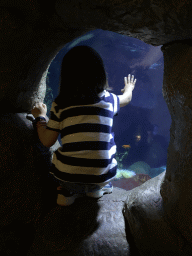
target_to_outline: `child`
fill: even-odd
[[[98,53],[90,47],[86,46],[76,46],[69,51],[63,58],[61,69],[59,93],[52,105],[49,122],[46,125],[46,118],[47,108],[45,104],[41,103],[37,103],[32,109],[32,113],[35,118],[35,122],[39,138],[43,145],[50,148],[56,141],[60,133],[61,135],[62,146],[57,149],[54,153],[52,162],[53,166],[51,172],[54,177],[59,180],[61,185],[57,188],[58,192],[57,204],[66,206],[72,204],[77,197],[84,195],[91,197],[98,198],[107,193],[111,193],[113,188],[110,181],[116,176],[117,162],[115,159],[116,147],[112,130],[113,122],[113,116],[118,114],[119,108],[128,104],[132,98],[132,91],[135,87],[136,79],[134,81],[134,76],[129,76],[124,78],[125,86],[122,90],[123,94],[118,96],[108,92],[109,88],[103,62]]]

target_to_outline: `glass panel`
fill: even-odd
[[[109,86],[113,88],[112,93],[122,95],[121,91],[124,87],[124,77],[130,74],[134,75],[137,80],[133,94],[132,101],[126,106],[121,108],[119,114],[114,117],[114,123],[113,128],[117,150],[116,158],[118,165],[117,178],[113,181],[114,186],[118,186],[129,190],[136,186],[140,185],[147,180],[158,175],[166,169],[167,153],[167,149],[169,141],[169,130],[171,122],[170,115],[162,94],[163,74],[164,67],[163,56],[160,45],[156,47],[146,44],[140,40],[108,31],[97,29],[86,34],[74,40],[66,45],[57,55],[50,65],[47,82],[49,87],[45,102],[48,106],[49,111],[53,99],[57,96],[59,84],[60,68],[63,56],[73,47],[79,45],[87,45],[93,48],[99,53],[103,60],[107,74]],[[128,186],[128,180],[133,182]]]

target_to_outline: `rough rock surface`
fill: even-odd
[[[130,191],[126,200],[124,210],[124,215],[130,227],[130,230],[134,238],[134,240],[139,251],[142,256],[155,256],[153,255],[162,256],[181,256],[179,255],[186,256],[191,255],[192,248],[189,243],[187,243],[181,232],[180,232],[167,220],[163,205],[163,201],[160,192],[160,188],[165,176],[165,172],[156,177],[146,182],[142,185]]]
[[[137,250],[133,245],[136,244],[141,255],[165,256],[169,255],[180,256],[191,255],[192,240],[191,171],[191,130],[191,77],[192,67],[191,28],[192,18],[191,14],[192,2],[180,0],[143,1],[139,0],[116,0],[112,1],[102,0],[69,0],[65,1],[59,0],[25,0],[11,1],[1,0],[0,5],[0,14],[1,18],[0,29],[1,40],[0,45],[1,58],[0,69],[0,105],[1,109],[0,144],[1,195],[0,222],[1,227],[0,238],[0,249],[1,255],[17,255],[26,254],[34,237],[30,252],[34,255],[40,255],[51,250],[50,255],[66,255],[65,250],[66,243],[63,243],[63,234],[61,228],[58,224],[65,215],[54,203],[55,198],[54,189],[55,184],[51,181],[46,181],[47,173],[50,167],[51,151],[44,148],[35,140],[31,122],[25,118],[35,102],[42,101],[45,94],[45,76],[51,61],[57,53],[66,43],[88,31],[98,28],[113,31],[140,39],[147,43],[154,45],[163,45],[164,61],[164,78],[163,93],[172,118],[171,137],[169,147],[166,173],[148,181],[140,187],[130,191],[119,193],[118,202],[107,196],[98,202],[98,208],[92,201],[90,211],[95,214],[96,224],[100,220],[101,226],[94,230],[96,226],[93,221],[91,231],[81,226],[79,222],[86,210],[79,213],[72,211],[74,218],[74,225],[80,229],[71,232],[68,222],[68,235],[64,239],[73,238],[68,241],[69,245],[76,242],[73,248],[81,248],[79,252],[69,251],[74,255],[90,255],[91,250],[95,254],[105,255],[110,248],[110,255],[137,255]],[[75,205],[79,209],[88,202],[83,199]],[[124,231],[124,219],[127,223],[126,242]],[[79,238],[79,233],[82,229],[84,228],[84,237]],[[121,213],[124,201],[124,208],[125,220]],[[121,240],[116,241],[110,234],[115,235]],[[43,242],[45,247],[37,246],[39,241]],[[114,197],[120,192],[114,190]],[[24,235],[29,231],[31,237]],[[130,244],[133,249],[131,253],[129,249]]]
[[[192,3],[189,1],[177,0],[179,1],[168,0],[156,1],[152,0],[146,1],[125,0],[119,1],[96,0],[92,1],[82,0],[72,0],[68,1],[56,0],[51,0],[45,4],[45,1],[27,0],[10,1],[2,0],[0,4],[1,28],[0,32],[1,36],[0,48],[2,61],[0,65],[1,75],[0,84],[1,82],[0,100],[1,106],[7,101],[14,112],[30,111],[34,103],[43,99],[45,91],[45,81],[46,73],[51,61],[57,53],[65,44],[88,31],[98,28],[105,30],[109,30],[140,39],[145,42],[154,45],[162,45],[177,40],[182,40],[191,38],[191,13]]]
[[[5,255],[11,250],[15,250],[11,253],[20,253],[21,248],[19,247],[23,244],[28,244],[32,238],[33,229],[43,214],[53,207],[56,196],[54,184],[50,181],[47,175],[51,167],[51,160],[53,151],[59,146],[58,141],[53,147],[49,149],[43,146],[38,139],[34,131],[32,123],[27,117],[26,113],[9,113],[0,115],[0,170],[1,170],[0,175],[0,225],[1,229],[0,234],[0,254]],[[29,232],[29,239],[25,234],[27,229]],[[10,243],[15,244],[15,247],[10,247]]]
[[[115,188],[112,194],[106,195],[99,199],[88,198],[86,197],[76,199],[75,203],[73,205],[66,207],[57,206],[48,213],[38,229],[33,243],[28,254],[29,256],[34,255],[57,255],[53,253],[59,253],[58,255],[67,256],[81,256],[98,255],[106,256],[111,255],[118,256],[133,255],[130,253],[136,253],[135,246],[127,241],[126,234],[126,229],[122,211],[124,203],[127,197],[127,192],[124,190],[119,188]]]
[[[165,60],[165,69],[163,91],[164,97],[166,101],[172,118],[172,122],[170,130],[170,141],[168,151],[167,168],[165,178],[161,188],[161,195],[163,199],[166,216],[170,223],[177,228],[178,232],[186,239],[187,243],[192,243],[192,207],[191,203],[192,199],[192,174],[191,170],[192,166],[192,159],[191,142],[192,138],[191,134],[192,128],[192,88],[191,84],[192,78],[192,41],[187,41],[185,42],[175,43],[171,45],[163,47],[163,51]]]

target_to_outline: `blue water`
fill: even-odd
[[[60,67],[63,56],[73,47],[79,45],[87,45],[93,47],[101,56],[103,60],[108,77],[109,86],[113,88],[113,93],[120,95],[122,87],[124,89],[124,77],[130,73],[134,75],[137,80],[131,103],[125,107],[121,108],[118,116],[114,118],[114,124],[113,128],[115,135],[115,141],[117,145],[117,151],[123,154],[124,150],[122,146],[126,144],[131,146],[128,157],[122,161],[126,170],[132,164],[138,161],[144,161],[152,168],[161,168],[161,166],[166,166],[167,156],[167,150],[169,139],[169,131],[171,120],[170,115],[162,94],[163,74],[164,63],[163,62],[163,55],[159,47],[155,47],[146,44],[140,40],[121,35],[108,31],[97,29],[86,34],[74,40],[66,45],[57,55],[50,65],[48,78],[48,85],[51,89],[45,100],[49,111],[53,99],[58,95],[59,83]]]

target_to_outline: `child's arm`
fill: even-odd
[[[60,133],[52,130],[46,129],[46,121],[38,121],[37,124],[37,130],[39,138],[42,144],[47,147],[52,147],[50,146],[54,145],[58,138],[59,134]],[[34,117],[36,118],[42,116],[40,117],[45,117],[47,112],[47,107],[45,104],[41,103],[37,103],[33,108],[31,112]]]
[[[132,75],[132,79],[130,74],[129,73],[128,77],[129,78],[125,77],[124,78],[125,85],[124,89],[121,89],[121,90],[123,93],[123,95],[118,95],[120,103],[120,107],[124,107],[125,106],[129,103],[130,103],[130,102],[132,98],[132,92],[135,86],[136,80],[136,78],[134,81],[134,75]]]

